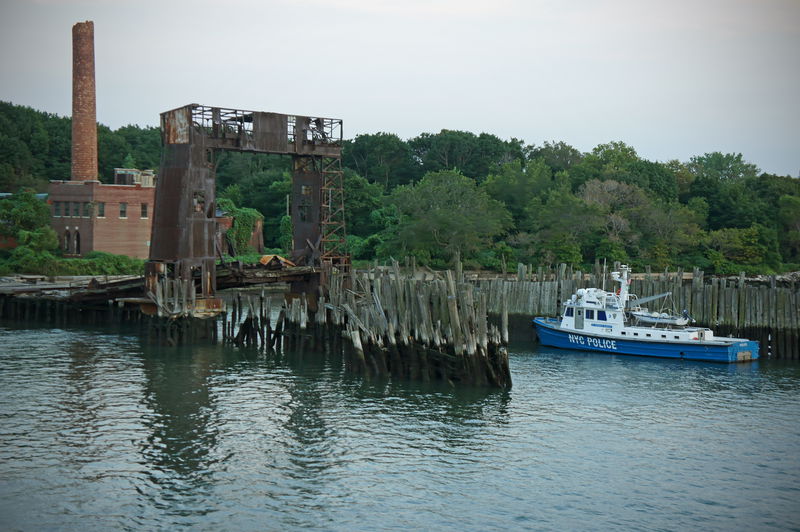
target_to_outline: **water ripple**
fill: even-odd
[[[762,362],[741,367],[596,355],[535,348],[512,352],[513,391],[455,390],[441,385],[370,381],[344,374],[340,358],[304,353],[269,355],[205,346],[161,350],[133,336],[105,334],[102,330],[14,329],[0,326],[0,526],[4,529],[125,530],[158,529],[307,529],[340,530],[411,529],[503,530],[598,529],[672,530],[685,528],[782,530],[800,527],[796,502],[800,489],[800,364]]]

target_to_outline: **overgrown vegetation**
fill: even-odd
[[[29,190],[23,190],[10,197],[0,200],[0,234],[15,238],[19,246],[11,250],[0,252],[0,276],[14,273],[48,275],[106,275],[143,274],[144,260],[101,252],[90,252],[83,258],[63,258],[61,254],[56,233],[49,226],[50,213],[48,205],[39,199]]]
[[[227,234],[233,244],[235,250],[237,255],[244,255],[254,251],[253,247],[250,243],[252,236],[258,222],[263,220],[263,215],[253,208],[241,207],[236,206],[234,199],[241,201],[241,197],[240,190],[238,185],[234,185],[225,189],[217,200],[217,205],[220,210],[233,219],[232,227],[228,229]]]
[[[444,130],[404,140],[391,133],[364,134],[346,142],[344,153],[348,245],[356,261],[415,255],[419,263],[440,267],[459,255],[469,267],[498,269],[503,262],[591,264],[598,259],[627,261],[635,268],[698,267],[712,273],[766,273],[800,269],[800,179],[763,173],[740,154],[712,152],[692,157],[687,161],[649,161],[639,156],[633,146],[611,141],[584,153],[561,141],[529,146],[519,139],[503,140],[491,134]],[[6,103],[0,105],[0,190],[13,191],[24,185],[39,184],[69,176],[69,120]],[[265,246],[289,251],[291,225],[286,213],[286,199],[291,189],[291,158],[223,152],[217,160],[218,189],[239,208],[254,209],[263,215]],[[158,166],[158,130],[130,126],[113,131],[100,127],[99,138],[102,176],[110,178],[110,168],[121,165],[128,155],[142,168]],[[240,243],[255,214],[250,213],[233,233]]]

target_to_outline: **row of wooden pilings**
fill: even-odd
[[[671,296],[645,305],[652,310],[681,312],[685,309],[698,325],[712,328],[717,336],[733,336],[759,341],[762,357],[792,360],[800,360],[800,294],[796,286],[777,286],[774,276],[767,284],[752,284],[741,274],[736,280],[713,277],[706,279],[702,271],[695,269],[689,276],[680,270],[674,272],[650,273],[632,279],[630,291],[642,298],[671,291]],[[561,304],[580,288],[603,287],[609,291],[617,287],[609,273],[605,275],[597,269],[588,273],[573,270],[564,265],[552,270],[533,270],[520,264],[515,278],[476,281],[480,292],[489,294],[488,308],[490,313],[499,313],[505,306],[512,315],[533,316],[559,316]]]
[[[65,327],[75,325],[99,326],[146,323],[149,318],[141,313],[138,307],[121,307],[113,302],[89,304],[67,300],[60,298],[23,296],[19,297],[7,296],[0,296],[0,318],[32,325],[48,325],[54,327]]]
[[[223,341],[234,345],[292,349],[298,346],[319,350],[322,346],[339,345],[343,337],[347,364],[350,370],[370,376],[388,376],[419,381],[441,381],[479,386],[511,388],[511,380],[507,349],[508,337],[508,313],[503,314],[500,327],[489,324],[486,294],[478,294],[472,284],[457,281],[452,272],[446,272],[438,282],[420,281],[403,274],[396,262],[391,270],[375,270],[350,276],[331,275],[327,293],[313,302],[305,295],[287,300],[281,307],[274,326],[270,318],[272,311],[269,298],[236,296],[230,304],[230,312],[223,316]]]
[[[441,381],[468,385],[510,388],[511,380],[507,350],[508,334],[508,314],[504,312],[500,327],[489,324],[487,309],[488,295],[476,292],[474,285],[464,282],[462,273],[443,272],[436,281],[422,281],[402,273],[396,261],[390,270],[382,269],[348,275],[331,275],[328,291],[317,299],[303,296],[285,300],[278,310],[277,319],[273,323],[272,299],[264,295],[236,295],[218,319],[197,319],[193,289],[190,283],[175,281],[160,283],[152,297],[158,315],[146,316],[140,312],[138,305],[120,306],[111,300],[106,304],[91,304],[37,297],[0,297],[0,317],[32,324],[45,323],[56,326],[83,325],[139,327],[160,344],[175,345],[199,341],[265,349],[291,350],[299,346],[319,351],[343,348],[350,368],[365,375],[388,376],[421,381]]]

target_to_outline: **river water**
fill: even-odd
[[[522,344],[511,347],[512,391],[502,392],[394,382],[370,382],[345,374],[337,356],[305,353],[267,355],[216,346],[159,349],[134,334],[88,329],[18,329],[0,323],[0,526],[2,530],[437,530],[800,530],[800,364],[765,361],[733,366],[581,353]]]

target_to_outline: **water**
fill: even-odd
[[[390,529],[439,530],[603,530],[775,530],[800,529],[800,364],[768,362],[731,366],[587,354],[523,345],[512,348],[513,391],[453,390],[447,386],[365,381],[345,374],[337,357],[304,354],[266,355],[213,346],[178,349],[155,348],[136,336],[85,329],[13,329],[7,323],[0,331],[0,530],[367,530]]]

